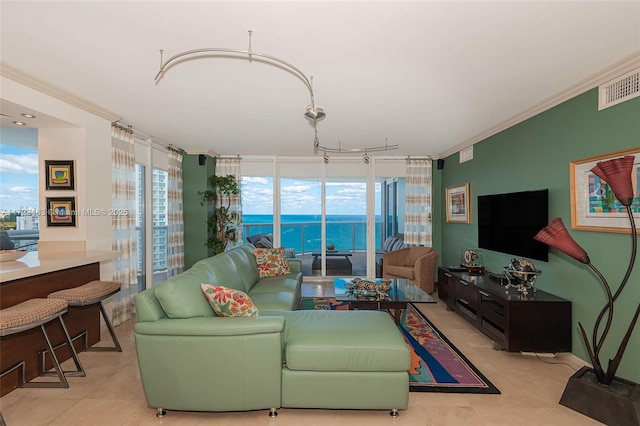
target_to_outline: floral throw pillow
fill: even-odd
[[[278,248],[255,248],[254,253],[258,267],[259,277],[263,278],[271,276],[284,275],[290,273],[290,266],[286,258],[285,250],[282,246]]]
[[[241,291],[221,286],[209,284],[201,284],[201,288],[205,296],[218,316],[227,317],[253,317],[258,316],[258,310],[253,303],[247,294]]]

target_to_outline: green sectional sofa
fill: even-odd
[[[408,349],[392,318],[387,313],[378,311],[298,311],[302,279],[300,260],[288,259],[291,270],[290,274],[260,279],[251,243],[197,262],[191,269],[135,296],[137,320],[134,329],[139,368],[148,405],[157,409],[158,417],[165,413],[164,409],[192,411],[240,411],[268,409],[273,418],[279,408],[389,409],[394,417],[408,406],[408,373],[410,358]],[[203,283],[210,283],[245,291],[259,310],[258,317],[217,317],[199,286]]]

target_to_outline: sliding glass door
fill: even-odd
[[[280,233],[281,245],[287,249],[294,249],[297,257],[303,260],[306,273],[310,275],[310,271],[319,271],[319,263],[313,263],[309,262],[313,255],[319,253],[322,246],[322,234],[321,230],[322,216],[321,189],[321,180],[317,178],[280,178]]]
[[[332,177],[325,180],[325,219],[326,251],[325,255],[326,275],[331,276],[367,276],[367,182],[366,178],[344,178]]]
[[[275,247],[284,247],[288,257],[302,260],[302,271],[305,276],[374,276],[376,257],[379,253],[385,237],[403,232],[404,206],[404,160],[385,161],[381,164],[365,164],[362,159],[348,158],[333,158],[325,164],[320,157],[243,160],[243,180],[242,191],[244,230],[247,237],[264,234]]]
[[[247,241],[259,241],[258,236],[267,235],[273,236],[274,230],[274,215],[273,206],[274,202],[273,181],[273,177],[269,176],[243,176],[241,186],[243,222],[244,230],[243,234]]]

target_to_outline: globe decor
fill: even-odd
[[[581,323],[579,327],[592,367],[584,367],[571,377],[559,403],[609,425],[640,425],[640,384],[614,376],[620,363],[640,313],[640,302],[613,359],[609,359],[605,369],[601,361],[601,351],[614,317],[614,304],[624,290],[635,264],[637,248],[637,240],[636,227],[631,206],[634,195],[631,176],[635,156],[626,156],[605,161],[598,162],[590,171],[608,183],[619,202],[625,206],[631,226],[631,251],[629,264],[623,278],[615,293],[601,272],[591,262],[587,252],[570,236],[561,218],[555,218],[533,238],[557,249],[589,267],[597,276],[604,288],[607,298],[606,303],[598,315],[590,339]],[[605,327],[600,327],[603,320]]]
[[[537,276],[542,273],[527,259],[523,259],[513,258],[508,266],[504,268],[504,274],[508,283],[505,287],[507,291],[512,287],[518,289],[516,290],[526,296],[531,289],[534,293],[537,291],[534,286]],[[514,283],[509,277],[510,275],[515,281]]]

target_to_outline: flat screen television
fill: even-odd
[[[532,239],[543,228],[548,225],[548,189],[478,196],[478,247],[490,250],[534,260],[548,261],[548,246]]]

